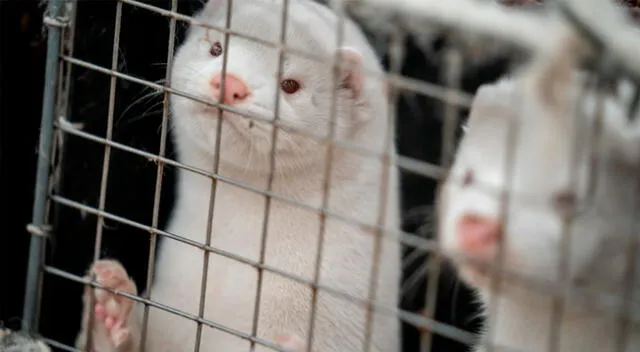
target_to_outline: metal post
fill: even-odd
[[[47,52],[42,113],[37,164],[37,171],[32,218],[32,223],[28,226],[28,230],[32,234],[30,242],[27,277],[25,289],[25,299],[23,309],[22,330],[27,333],[32,333],[36,331],[37,308],[39,301],[39,295],[41,283],[41,277],[44,254],[44,246],[46,242],[46,231],[42,228],[45,224],[45,214],[47,198],[53,123],[54,119],[56,90],[57,84],[58,60],[60,52],[60,41],[63,24],[59,22],[63,7],[63,0],[49,0],[46,13],[43,21],[48,27],[48,33]]]

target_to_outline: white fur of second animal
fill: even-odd
[[[337,49],[351,66],[341,70],[337,99],[335,137],[383,155],[386,143],[395,152],[391,138],[393,127],[386,88],[382,81],[365,75],[362,68],[382,73],[381,64],[359,28],[350,19],[345,22],[344,47],[336,47],[337,16],[327,8],[309,0],[290,0],[286,44],[329,58],[324,65],[292,54],[285,54],[284,82],[277,82],[277,49],[232,36],[228,46],[225,103],[268,119],[274,117],[276,87],[281,86],[280,107],[281,122],[319,135],[328,135],[333,91],[333,69],[328,65]],[[174,94],[171,98],[173,136],[180,162],[212,173],[218,121],[222,122],[219,175],[262,190],[268,183],[272,125],[227,112],[219,121],[216,109]],[[375,226],[379,217],[384,172],[388,172],[383,227],[392,231],[399,231],[399,197],[397,168],[384,164],[380,158],[360,154],[335,146],[327,207],[330,212]],[[368,299],[377,233],[370,228],[327,216],[319,283],[362,300]],[[319,212],[272,198],[267,229],[264,265],[313,281],[320,224]],[[264,270],[256,337],[295,351],[305,351],[313,290],[307,285]],[[217,182],[210,246],[257,263],[259,259],[266,196],[223,182]],[[258,273],[256,268],[212,252],[209,258],[204,318],[249,336],[252,332]],[[315,208],[322,206],[325,157],[324,143],[281,129],[277,135],[273,192]],[[202,249],[167,239],[161,245],[150,299],[197,316],[204,258]],[[210,101],[218,92],[225,47],[223,33],[193,26],[175,56],[171,80],[173,88]],[[346,352],[363,350],[367,313],[364,305],[320,289],[318,293],[313,352]],[[140,317],[142,306],[99,290],[94,308],[85,304],[83,327],[76,344],[83,346],[87,333],[86,318],[92,309],[96,314],[92,348],[97,351],[137,351],[140,341]],[[211,179],[187,170],[179,170],[176,203],[167,231],[205,244]],[[196,322],[150,307],[146,347],[150,352],[191,350],[196,342]],[[231,23],[232,30],[274,42],[279,40],[282,1],[234,1]],[[399,304],[400,246],[396,238],[381,237],[375,304],[395,309]],[[392,352],[400,350],[399,319],[394,316],[374,311],[371,338],[371,352]],[[203,326],[200,348],[205,351],[249,351],[249,341],[214,328]],[[102,284],[131,293],[138,291],[118,261],[100,260],[90,268]],[[210,0],[195,19],[213,25],[225,27],[226,0]],[[268,350],[258,343],[256,351]]]
[[[636,277],[630,307],[623,299],[628,282],[626,271],[631,245],[637,243],[638,183],[640,172],[640,122],[628,122],[627,113],[633,89],[627,80],[618,81],[615,93],[597,93],[590,91],[580,100],[582,84],[586,76],[576,69],[575,61],[581,53],[589,54],[589,48],[570,31],[562,31],[524,70],[479,89],[472,103],[468,122],[450,173],[439,195],[439,236],[446,254],[457,268],[463,281],[475,288],[487,314],[487,323],[480,340],[511,351],[538,352],[548,351],[556,328],[558,352],[580,351],[591,352],[636,351],[640,349],[640,315],[638,311],[640,278]],[[556,325],[552,295],[513,279],[521,276],[560,290],[564,281],[560,267],[563,257],[567,265],[566,277],[575,288],[565,301],[564,313]],[[492,289],[488,267],[465,261],[462,257],[469,256],[481,261],[497,263],[498,248],[502,244],[504,274],[497,292]],[[563,252],[563,214],[575,210],[574,206],[582,210],[570,223],[567,252]],[[593,129],[599,98],[602,94],[602,132],[600,138],[594,139]],[[624,334],[620,334],[619,320],[614,317],[621,310],[632,313]],[[510,192],[503,225],[499,220],[502,210],[500,194],[509,186]],[[578,299],[577,289],[597,293],[586,302]],[[513,146],[506,143],[511,122],[516,133]],[[598,309],[593,303],[603,303],[605,298],[614,304]],[[572,158],[572,144],[577,140],[577,158]],[[637,259],[632,267],[639,273],[640,267]],[[591,169],[594,159],[598,168],[592,174]],[[589,181],[595,181],[592,196]],[[479,342],[476,351],[485,351]],[[626,336],[625,345],[617,345]],[[513,161],[508,172],[507,161]],[[487,342],[486,331],[491,333]]]

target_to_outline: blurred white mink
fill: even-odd
[[[640,350],[640,333],[637,291],[631,296],[629,308],[621,306],[628,282],[626,269],[637,222],[640,170],[640,127],[637,122],[629,122],[627,115],[633,88],[629,81],[619,80],[613,89],[597,91],[581,89],[589,76],[576,66],[580,55],[590,55],[590,48],[576,35],[565,27],[521,72],[479,88],[472,104],[468,122],[450,173],[439,194],[439,237],[445,252],[457,268],[462,280],[475,289],[486,310],[488,327],[492,330],[490,344],[526,352],[548,351],[553,329],[559,329],[557,351],[606,352]],[[566,259],[568,280],[575,288],[566,301],[564,312],[558,325],[552,323],[554,309],[552,295],[517,282],[512,278],[521,276],[558,289],[562,283],[560,260]],[[461,259],[466,256],[486,263],[497,262],[498,248],[502,241],[504,275],[498,293],[492,290],[489,267]],[[618,349],[620,323],[614,315],[622,309],[631,314],[625,348]],[[571,222],[566,255],[563,240],[563,217],[575,210],[581,210]],[[510,190],[504,223],[500,222],[501,195],[508,185]],[[576,290],[601,293],[585,302],[577,299]],[[598,102],[602,97],[601,134],[595,133]],[[512,122],[516,133],[513,146],[507,143],[509,126]],[[612,302],[607,309],[595,307],[594,302]],[[488,311],[490,300],[495,294],[495,310]],[[637,259],[632,265],[637,274],[640,270]],[[634,289],[640,287],[640,278],[636,278]],[[479,342],[475,351],[485,351]]]
[[[382,154],[390,134],[388,95],[382,82],[364,74],[364,69],[382,74],[382,67],[362,32],[351,20],[346,20],[343,47],[336,47],[337,16],[327,8],[308,0],[291,0],[288,11],[286,44],[328,58],[324,64],[295,54],[284,54],[283,79],[278,83],[278,49],[241,37],[231,35],[227,51],[227,70],[222,103],[270,120],[274,117],[276,89],[280,87],[279,110],[281,123],[324,136],[328,135],[333,93],[336,88],[336,138]],[[267,229],[265,265],[311,281],[314,276],[320,221],[318,210],[322,204],[326,152],[324,142],[280,128],[275,148],[275,171],[272,192],[308,205],[312,210],[272,198]],[[213,173],[217,125],[221,123],[219,175],[258,189],[266,189],[269,175],[272,125],[227,111],[218,119],[218,109],[177,95],[171,95],[172,131],[180,162]],[[368,299],[376,238],[373,230],[327,216],[319,283],[363,300]],[[309,285],[264,270],[256,337],[295,351],[305,350],[311,309],[312,291]],[[328,211],[375,226],[378,220],[384,165],[380,158],[359,154],[336,146],[332,159]],[[259,263],[265,204],[265,196],[224,182],[217,182],[210,246]],[[254,267],[213,253],[209,258],[204,318],[244,334],[251,335],[258,275]],[[215,99],[221,92],[225,34],[193,25],[174,58],[171,87],[202,99]],[[168,239],[161,244],[150,299],[188,313],[198,315],[204,254],[201,249]],[[86,290],[82,331],[77,340],[81,347],[87,336],[87,320],[92,309],[96,314],[92,347],[101,351],[138,351],[142,305],[133,305],[130,300],[97,290],[96,305],[91,308]],[[356,352],[364,349],[367,310],[361,305],[321,289],[318,293],[313,351],[325,352]],[[211,179],[184,169],[178,172],[177,200],[167,231],[205,244]],[[231,30],[273,42],[280,40],[282,5],[280,1],[233,1]],[[148,316],[147,351],[178,351],[193,348],[196,340],[196,322],[152,307]],[[400,248],[397,240],[382,239],[375,303],[392,308],[397,307],[400,276]],[[398,317],[373,313],[372,352],[394,352],[400,349]],[[208,352],[248,351],[251,342],[221,330],[203,326],[200,348]],[[101,284],[133,293],[138,291],[120,262],[102,259],[90,267]],[[389,166],[384,228],[399,230],[397,170]],[[195,19],[224,29],[227,2],[223,0],[210,0]],[[341,69],[338,87],[334,88],[331,59],[338,50],[348,67]],[[256,351],[268,350],[257,343]]]

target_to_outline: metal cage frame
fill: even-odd
[[[273,343],[256,338],[257,313],[254,317],[252,334],[247,335],[203,318],[207,263],[209,254],[221,255],[252,266],[260,272],[268,271],[312,287],[314,294],[318,289],[332,290],[318,283],[320,253],[316,259],[315,280],[307,280],[264,265],[265,236],[271,198],[317,211],[321,216],[321,234],[325,217],[334,217],[351,223],[371,227],[379,241],[381,235],[393,238],[408,246],[435,254],[430,263],[425,316],[404,311],[398,308],[378,306],[371,302],[376,292],[370,292],[370,300],[360,300],[340,292],[331,292],[366,307],[370,313],[375,310],[398,316],[401,320],[426,329],[423,339],[423,351],[429,351],[433,333],[468,343],[474,340],[474,336],[468,332],[436,322],[432,316],[435,311],[441,256],[436,241],[400,231],[392,232],[384,228],[383,222],[372,226],[327,210],[326,181],[322,207],[317,209],[271,192],[272,171],[268,188],[261,190],[217,175],[218,154],[214,162],[216,166],[213,174],[169,159],[165,154],[168,125],[168,94],[177,94],[212,105],[207,102],[177,91],[165,85],[149,82],[118,71],[118,54],[122,6],[134,6],[170,19],[166,79],[169,78],[175,46],[176,22],[182,21],[224,32],[227,37],[233,35],[260,41],[229,29],[232,6],[228,6],[226,28],[216,28],[196,22],[190,17],[177,13],[177,0],[172,0],[171,10],[166,10],[135,0],[117,0],[113,49],[110,69],[73,57],[75,0],[49,0],[44,20],[48,30],[47,56],[35,195],[32,221],[27,228],[31,235],[23,325],[23,331],[36,333],[42,276],[46,273],[98,288],[95,282],[45,264],[44,251],[50,226],[46,215],[50,201],[98,216],[94,261],[98,259],[105,218],[150,232],[152,246],[149,253],[147,287],[151,286],[157,236],[163,236],[202,249],[205,255],[199,314],[194,315],[151,301],[148,296],[135,296],[120,292],[116,293],[145,304],[143,339],[150,305],[198,322],[197,342],[203,325],[226,331],[258,344],[278,349]],[[535,51],[542,45],[540,31],[547,28],[541,18],[471,0],[456,0],[468,5],[463,12],[451,13],[451,1],[397,0],[360,0],[360,4],[380,6],[391,13],[412,14],[452,26],[476,30]],[[211,246],[210,240],[216,180],[266,195],[266,205],[260,261],[254,262]],[[212,190],[209,212],[207,242],[197,243],[158,228],[158,212],[163,169],[166,165],[183,168],[211,178]],[[157,170],[152,225],[144,225],[105,211],[105,202],[111,149],[128,152],[157,163]],[[403,89],[446,101],[443,135],[445,140],[440,166],[401,156],[379,155],[385,163],[395,163],[399,168],[431,178],[442,179],[455,151],[455,136],[459,108],[468,107],[472,97],[458,90],[461,73],[461,57],[452,51],[446,58],[449,69],[446,74],[447,88],[401,76],[393,70],[384,77],[394,89]],[[139,84],[164,94],[160,150],[157,155],[136,149],[112,140],[116,83],[119,79]],[[105,146],[98,208],[91,207],[52,192],[56,150],[56,133],[74,135]],[[70,72],[73,65],[110,75],[110,93],[106,139],[84,132],[64,118],[68,105]],[[562,2],[576,25],[581,23],[606,45],[606,52],[615,53],[616,62],[629,76],[640,77],[640,63],[634,60],[639,50],[627,49],[640,41],[630,35],[624,36],[625,48],[619,46],[610,33],[621,33],[620,28],[598,28],[590,14],[577,10],[579,1],[584,9],[590,4],[602,4],[601,0],[572,0]],[[262,43],[278,48],[281,74],[283,53],[288,52],[318,60],[314,55],[289,48],[284,43],[288,0],[285,0],[280,43]],[[371,156],[372,152],[335,140],[333,117],[328,140],[328,157],[334,144]],[[273,136],[275,141],[279,128],[291,128],[278,122],[278,106],[276,102]],[[348,6],[342,1],[333,1],[333,8],[343,14]],[[504,20],[499,23],[485,21],[498,11]],[[402,52],[391,50],[392,62],[401,60]],[[74,350],[55,341],[46,339],[51,345],[70,350]],[[234,108],[220,104],[213,104],[218,108],[238,113]],[[337,76],[340,59],[337,55],[333,66]],[[329,179],[330,165],[325,170],[325,180]],[[337,41],[341,42],[342,31],[339,27]],[[217,133],[219,145],[221,128],[219,123]],[[222,71],[226,70],[226,49]],[[271,169],[275,159],[271,152]],[[258,274],[258,291],[262,274]],[[308,133],[308,138],[320,138]],[[378,268],[374,264],[373,275]]]

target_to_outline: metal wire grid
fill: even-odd
[[[73,57],[73,17],[75,13],[75,1],[50,0],[45,24],[49,25],[48,53],[40,148],[33,220],[29,228],[33,234],[23,328],[34,333],[37,325],[39,295],[42,273],[55,275],[84,284],[99,287],[95,282],[45,264],[42,256],[47,227],[46,210],[47,200],[96,215],[98,219],[94,260],[98,259],[102,238],[102,228],[106,219],[148,231],[151,237],[151,249],[149,253],[147,287],[151,287],[156,242],[158,235],[190,245],[203,250],[205,261],[203,271],[199,315],[193,315],[150,300],[148,290],[142,298],[122,292],[116,293],[145,304],[142,339],[144,345],[149,306],[161,309],[194,321],[198,323],[198,336],[195,350],[199,351],[199,337],[203,325],[233,334],[249,341],[279,350],[274,344],[256,337],[257,314],[254,314],[252,334],[242,333],[203,318],[208,257],[211,253],[229,258],[256,268],[259,273],[255,308],[259,305],[262,271],[268,271],[311,287],[314,299],[318,288],[368,308],[369,316],[373,310],[395,315],[403,321],[424,328],[422,351],[430,351],[432,333],[469,343],[475,340],[472,334],[435,321],[432,316],[435,311],[441,255],[436,241],[400,231],[392,231],[384,227],[382,209],[379,222],[374,225],[333,212],[326,205],[330,165],[326,166],[323,204],[319,209],[271,192],[272,174],[266,191],[217,175],[218,154],[214,162],[216,166],[213,174],[169,159],[165,155],[168,120],[168,94],[176,94],[257,120],[264,120],[229,106],[214,104],[164,86],[118,72],[118,55],[122,6],[133,6],[153,12],[170,19],[166,76],[168,80],[173,56],[176,21],[184,21],[196,25],[204,25],[176,12],[177,0],[172,1],[171,10],[166,10],[134,0],[121,0],[117,2],[111,68],[106,68]],[[270,202],[272,198],[318,212],[322,216],[319,243],[322,249],[324,221],[328,216],[368,228],[376,233],[377,244],[383,235],[422,251],[433,253],[429,266],[430,276],[427,292],[426,316],[374,304],[375,291],[371,291],[369,299],[360,299],[319,284],[317,265],[314,281],[287,273],[264,264],[264,251]],[[158,229],[158,212],[163,170],[165,166],[179,167],[211,178],[212,190],[208,223],[210,228],[217,182],[225,182],[241,188],[266,195],[266,207],[259,262],[252,261],[229,252],[212,247],[210,241],[211,229],[207,228],[207,240],[201,243]],[[400,40],[391,43],[392,72],[384,75],[394,93],[403,89],[446,101],[443,150],[439,166],[400,156],[380,155],[343,141],[334,140],[333,131],[335,110],[332,113],[329,138],[323,138],[306,131],[295,132],[327,143],[328,158],[334,145],[346,148],[364,155],[380,157],[386,163],[394,163],[401,169],[438,179],[443,178],[455,148],[455,134],[459,109],[469,105],[470,97],[458,91],[461,73],[461,56],[453,49],[447,55],[446,88],[407,78],[398,74],[402,56]],[[55,163],[48,157],[62,153],[51,150],[55,147],[52,139],[55,125],[57,139],[67,134],[105,145],[99,204],[97,208],[87,206],[49,190],[50,167]],[[105,204],[110,157],[113,148],[135,154],[157,163],[157,171],[152,222],[150,226],[138,223],[105,211]],[[142,85],[161,92],[164,96],[160,148],[158,155],[138,150],[112,140],[116,84],[118,78]],[[102,138],[82,131],[64,119],[69,97],[69,75],[75,65],[110,75],[110,95],[106,137]],[[231,16],[231,5],[226,12],[226,28],[206,27],[226,33],[225,46],[230,35],[242,37],[279,49],[280,72],[283,52],[301,55],[313,60],[324,60],[315,55],[290,48],[284,42],[287,8],[285,4],[283,11],[280,43],[270,43],[228,29]],[[535,46],[537,42],[521,26],[518,32],[498,31],[494,25],[493,32],[498,36],[507,37],[521,45]],[[276,108],[273,135],[274,140],[280,128],[292,131],[292,128],[278,121],[278,97],[276,96]],[[505,18],[505,25],[523,24],[530,29],[533,22],[528,19],[518,18],[509,20]],[[308,338],[312,339],[315,306],[314,302]],[[51,340],[46,341],[53,345],[68,350],[74,349]],[[341,20],[336,41],[341,43],[343,20]],[[334,64],[335,80],[340,64],[337,56]],[[227,50],[223,50],[225,57],[222,72],[225,73]],[[366,337],[369,343],[371,330],[368,324]],[[371,272],[374,279],[378,266],[374,265]],[[217,132],[217,144],[220,139],[220,123]],[[320,261],[322,253],[318,252],[316,263]],[[380,184],[386,184],[386,174]],[[271,167],[275,164],[272,152]],[[66,47],[61,48],[62,38]]]

